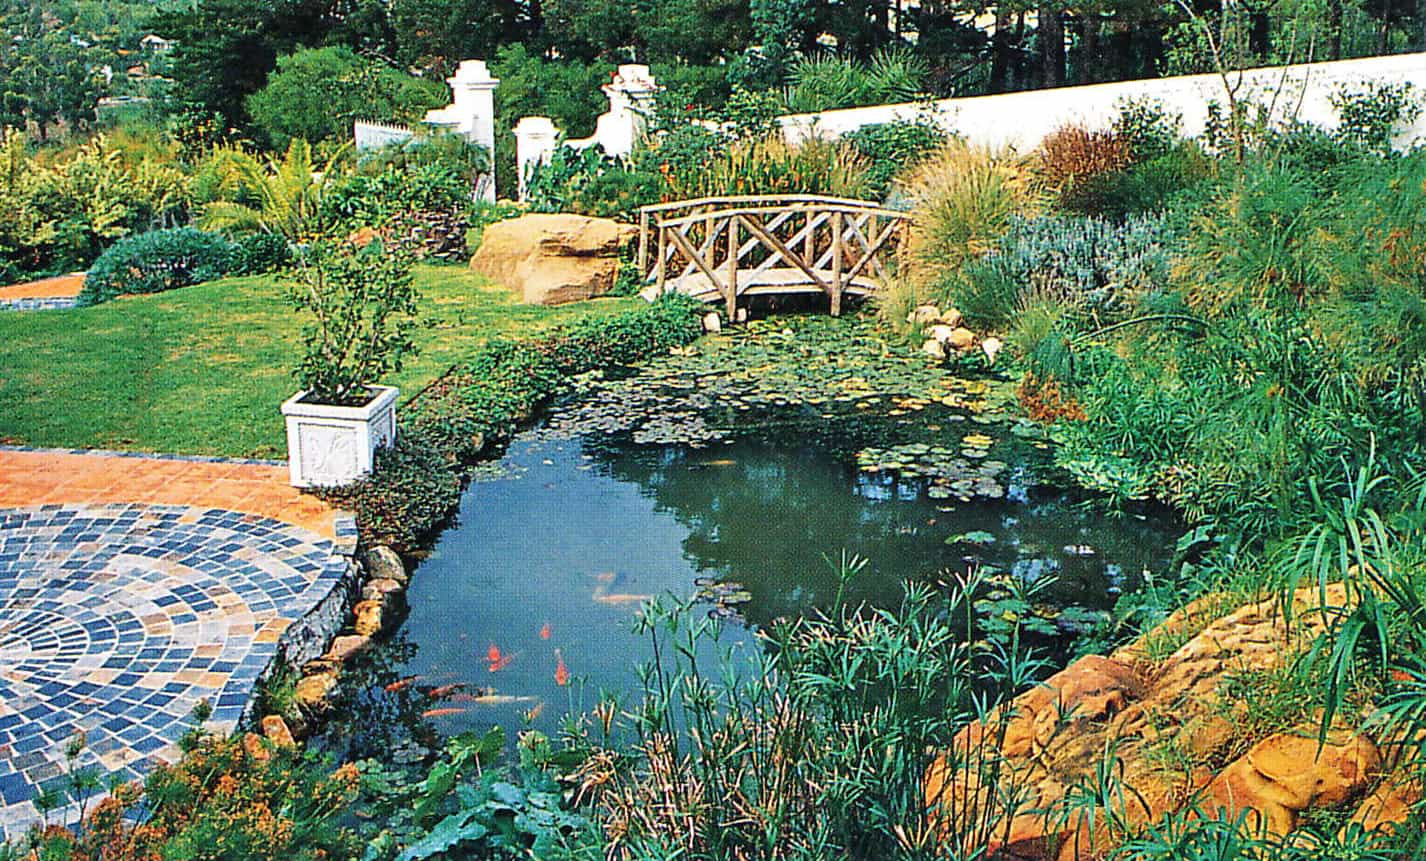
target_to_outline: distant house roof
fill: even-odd
[[[159,51],[166,50],[172,47],[172,41],[151,33],[141,38],[139,44],[144,48]]]

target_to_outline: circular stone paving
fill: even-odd
[[[227,511],[170,506],[118,505],[0,509],[0,839],[15,837],[40,819],[34,800],[41,788],[50,788],[66,799],[68,768],[92,769],[108,782],[140,778],[156,762],[176,759],[178,739],[193,726],[190,714],[201,700],[214,707],[209,728],[229,732],[243,714],[255,682],[275,656],[282,633],[326,597],[342,575],[343,565],[327,539],[278,521]],[[86,744],[76,763],[66,762],[65,749],[81,731]]]

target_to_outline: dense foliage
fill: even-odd
[[[247,99],[246,107],[256,129],[276,148],[284,148],[296,137],[315,143],[327,140],[350,140],[353,120],[408,123],[418,121],[427,110],[445,105],[450,94],[442,84],[409,76],[387,66],[357,56],[350,48],[335,46],[300,51],[280,58],[266,85]]]
[[[79,301],[86,305],[100,303],[124,295],[160,292],[213,280],[228,273],[233,262],[234,247],[220,235],[189,228],[151,231],[121,240],[108,248],[95,262],[87,274]]]

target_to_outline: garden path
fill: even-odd
[[[286,467],[263,463],[11,449],[0,449],[0,839],[13,838],[43,818],[36,800],[42,787],[52,789],[66,802],[67,771],[75,767],[94,771],[102,781],[139,779],[160,761],[173,761],[195,705],[206,699],[213,708],[209,729],[231,732],[249,704],[255,683],[273,660],[284,632],[328,597],[342,579],[354,537],[354,524],[322,503],[288,488]],[[85,744],[74,763],[67,762],[65,749],[82,730]],[[72,819],[77,811],[69,805],[50,817]]]
[[[73,274],[6,286],[0,286],[0,309],[31,310],[72,307],[84,283],[84,273]]]

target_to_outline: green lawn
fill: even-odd
[[[32,312],[0,312],[0,441],[49,447],[96,448],[281,459],[285,456],[285,437],[278,405],[296,390],[291,371],[297,357],[303,320],[286,302],[274,277],[227,279],[158,295],[130,297],[88,309]],[[491,336],[528,334],[580,316],[605,315],[635,306],[637,299],[610,299],[550,308],[517,304],[508,291],[458,267],[421,266],[415,273],[421,296],[415,339],[421,350],[400,373],[382,382],[398,385],[408,398]]]

